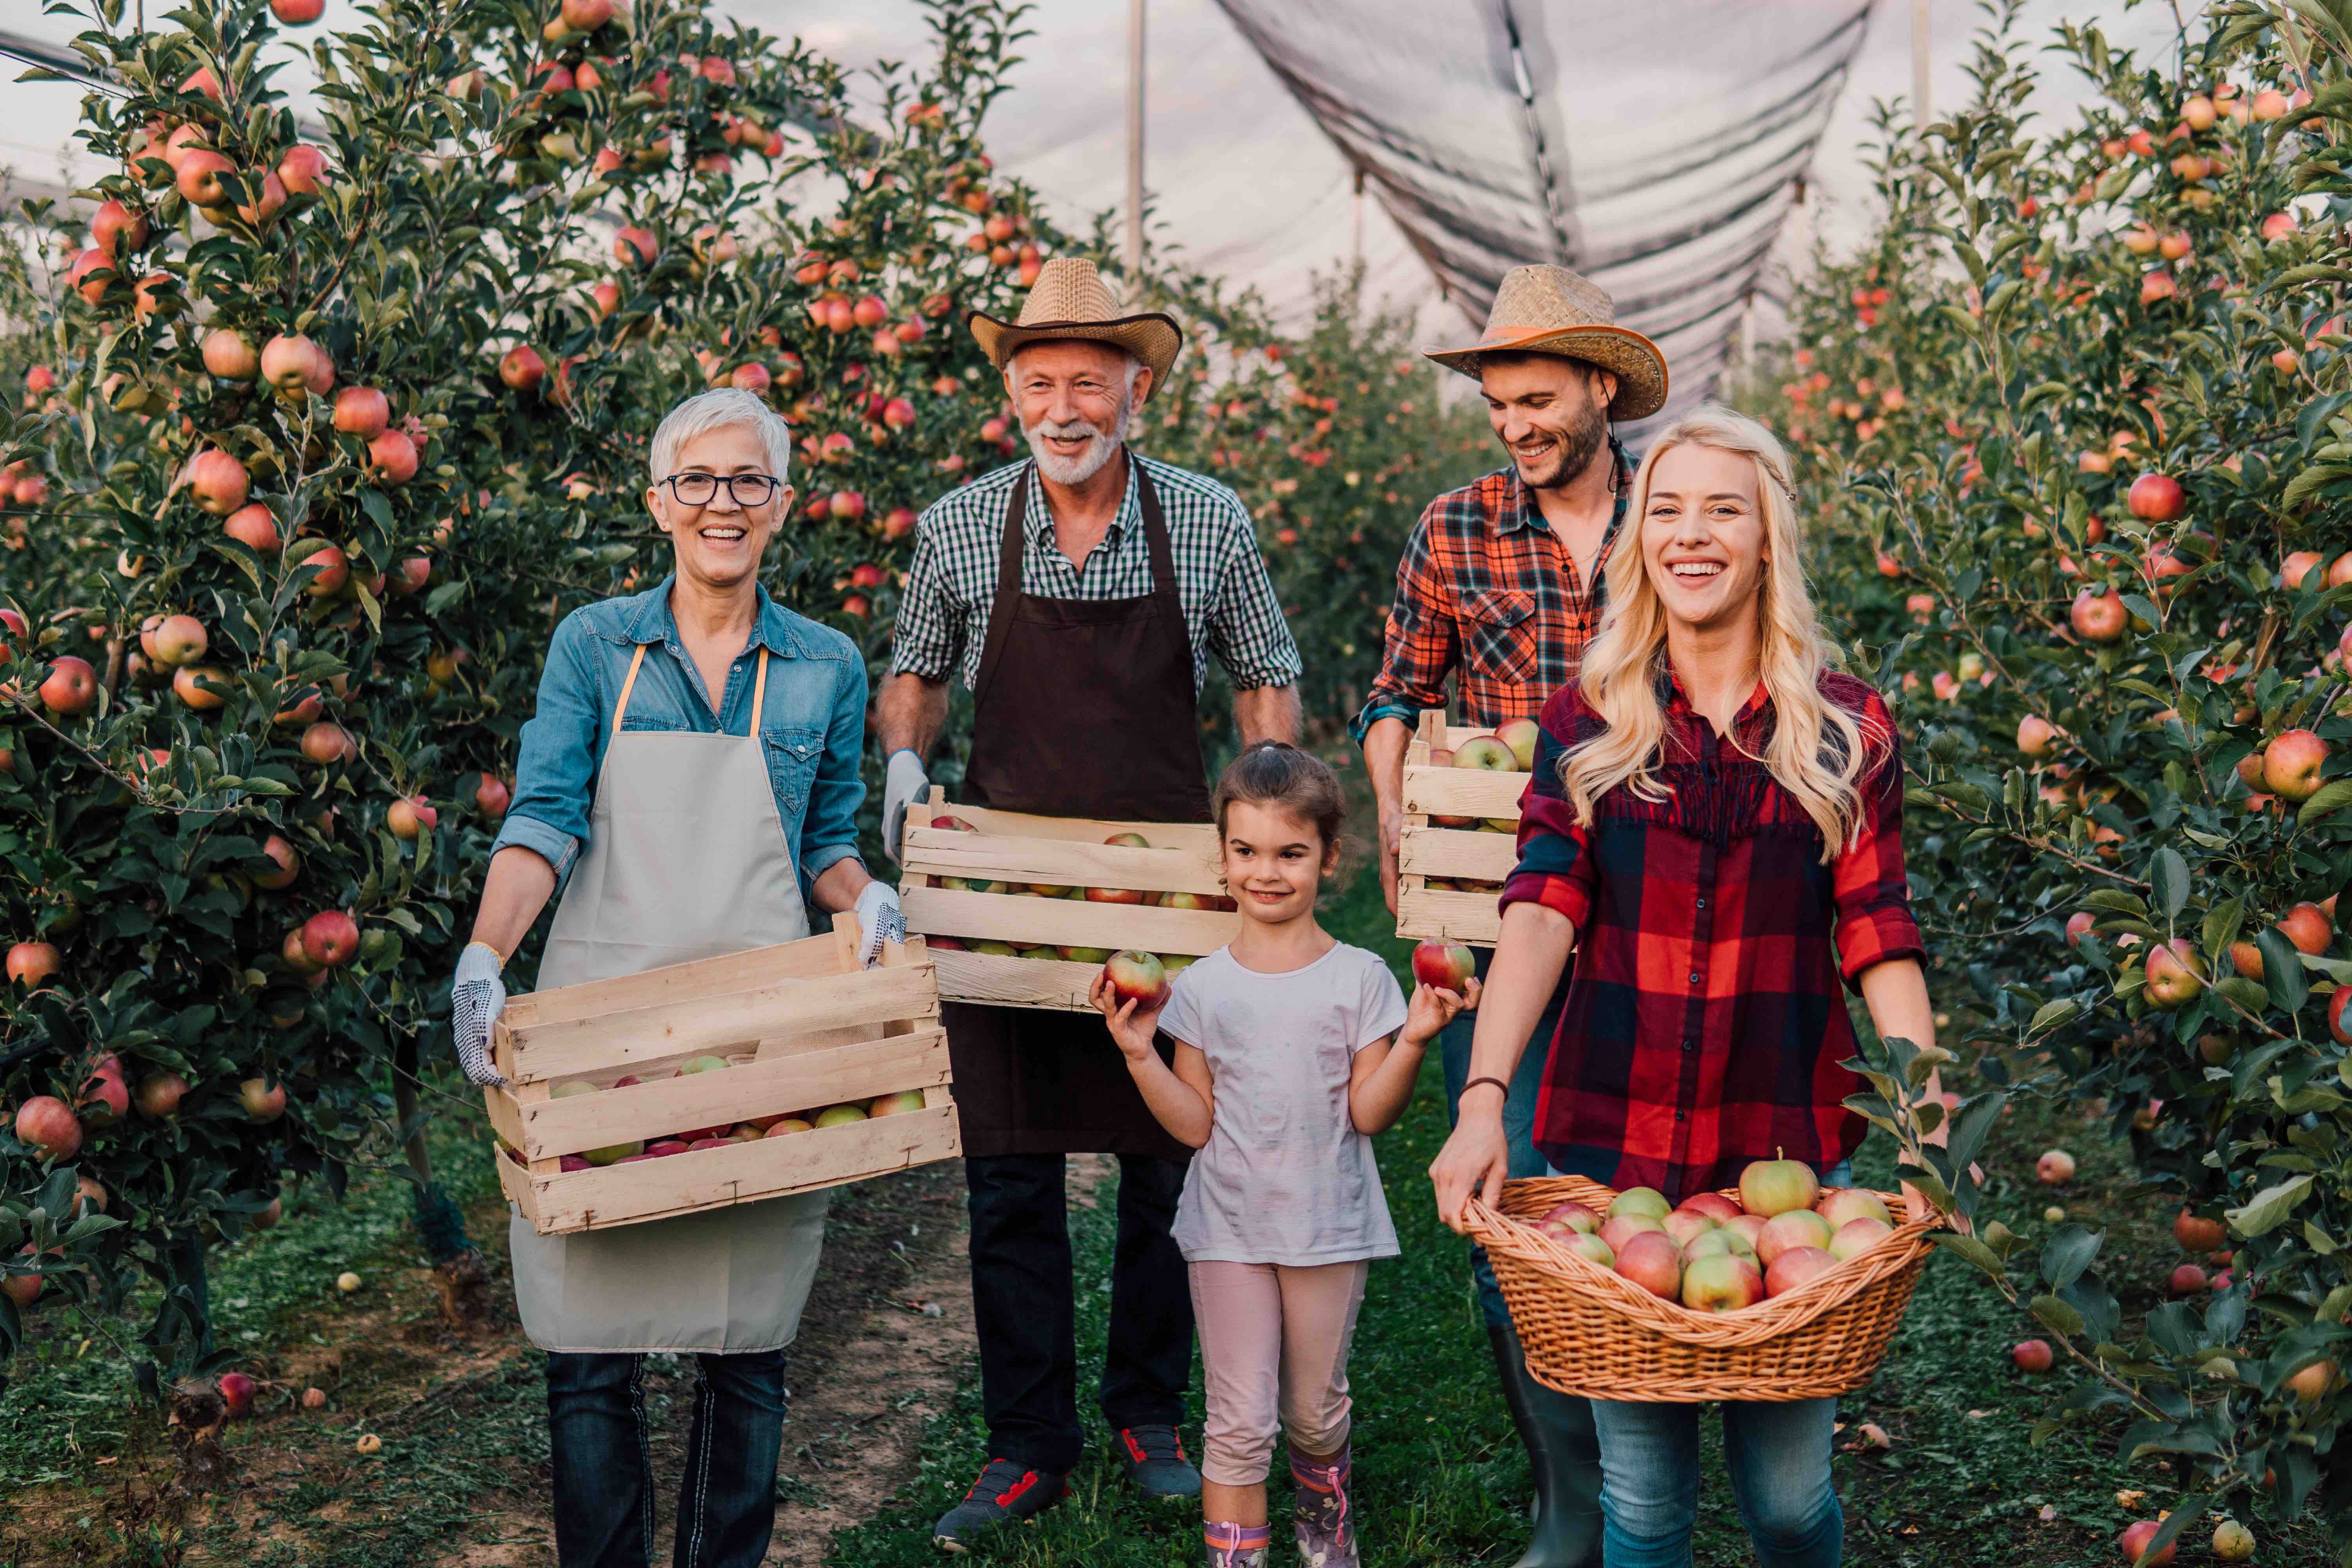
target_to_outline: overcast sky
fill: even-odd
[[[1276,306],[1294,311],[1307,300],[1311,275],[1346,262],[1353,236],[1349,176],[1337,153],[1210,0],[1149,0],[1147,178],[1164,238],[1181,243],[1197,266],[1261,289]],[[1030,181],[1070,227],[1124,201],[1127,5],[1121,0],[1039,0],[1028,21],[1036,33],[987,128],[998,165]],[[1815,162],[1815,217],[1833,243],[1860,237],[1869,184],[1860,158],[1870,100],[1909,94],[1912,0],[1878,0],[1863,50]],[[717,8],[773,33],[795,35],[853,68],[921,55],[927,38],[915,0],[721,0]],[[29,174],[54,177],[70,133],[79,89],[0,81],[0,160]],[[2164,47],[2174,31],[2168,6],[2109,0],[2028,0],[2027,36],[2045,39],[2060,17],[2099,18],[2117,44]],[[1421,307],[1432,331],[1453,332],[1423,271],[1395,228],[1374,207],[1365,225],[1364,252],[1375,293]],[[1969,41],[1983,14],[1962,0],[1931,0],[1935,100],[1947,107],[1966,96]],[[68,19],[40,16],[32,0],[0,0],[0,26],[60,40],[74,30]],[[1622,68],[1672,76],[1674,0],[1639,0],[1659,17],[1657,53]],[[2053,60],[2039,108],[2063,113],[2078,89],[2071,69]],[[1573,38],[1574,6],[1597,0],[1531,0],[1552,7],[1551,35],[1565,58]],[[1844,0],[1754,0],[1759,16]],[[1440,5],[1448,0],[1361,0],[1368,26],[1386,5]],[[351,14],[352,0],[330,0],[325,26]],[[1780,255],[1793,262],[1803,236],[1788,234]]]

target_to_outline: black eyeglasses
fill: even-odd
[[[723,483],[736,506],[751,509],[765,505],[782,486],[775,477],[762,474],[742,473],[721,477],[700,471],[671,475],[661,482],[668,487],[677,501],[689,507],[706,506],[713,500]]]

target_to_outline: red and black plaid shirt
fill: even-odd
[[[1393,716],[1412,727],[1423,710],[1446,707],[1445,679],[1457,668],[1461,721],[1486,728],[1537,713],[1549,697],[1576,677],[1584,647],[1595,632],[1605,598],[1604,568],[1625,516],[1628,489],[1624,454],[1612,438],[1610,451],[1619,477],[1614,513],[1594,562],[1593,583],[1586,584],[1511,467],[1433,500],[1409,537],[1398,568],[1396,595],[1387,623],[1383,665],[1350,731],[1359,742],[1376,720]]]
[[[1668,730],[1655,778],[1667,798],[1646,802],[1621,786],[1596,803],[1596,823],[1580,826],[1558,780],[1561,752],[1603,727],[1572,686],[1544,706],[1538,761],[1522,803],[1519,860],[1501,902],[1537,901],[1570,918],[1579,942],[1538,1101],[1533,1140],[1556,1168],[1619,1187],[1652,1185],[1674,1199],[1734,1184],[1744,1163],[1780,1152],[1823,1170],[1852,1155],[1867,1125],[1841,1104],[1863,1081],[1839,1065],[1853,1053],[1853,1032],[1839,987],[1880,963],[1925,955],[1909,901],[1900,831],[1903,804],[1899,741],[1880,694],[1853,677],[1824,672],[1819,689],[1858,721],[1869,749],[1858,834],[1827,864],[1818,827],[1759,761],[1772,712],[1760,683],[1734,722],[1739,748],[1725,744],[1669,675],[1664,679]]]

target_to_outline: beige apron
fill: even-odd
[[[810,933],[806,913],[759,733],[769,655],[761,650],[749,735],[624,730],[622,721],[646,651],[640,645],[623,687],[596,785],[588,845],[555,915],[538,981],[546,990],[800,939]],[[820,1255],[829,1194],[820,1191],[601,1231],[542,1237],[516,1210],[509,1234],[518,1307],[527,1338],[550,1351],[748,1352],[778,1348],[793,1342]]]

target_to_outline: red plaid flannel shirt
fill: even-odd
[[[1549,695],[1575,679],[1584,648],[1595,632],[1605,597],[1604,569],[1624,520],[1628,491],[1624,454],[1612,438],[1620,479],[1615,510],[1587,586],[1511,467],[1433,499],[1410,535],[1399,565],[1395,598],[1387,621],[1383,664],[1350,731],[1360,743],[1374,721],[1390,716],[1413,726],[1423,710],[1446,707],[1445,679],[1457,668],[1461,721],[1483,728],[1537,713]]]
[[[1561,752],[1602,727],[1572,686],[1544,706],[1537,765],[1522,803],[1518,866],[1502,893],[1502,906],[1530,900],[1569,916],[1579,942],[1538,1101],[1533,1140],[1556,1168],[1617,1186],[1653,1185],[1672,1199],[1734,1184],[1744,1163],[1780,1152],[1823,1170],[1852,1155],[1867,1125],[1841,1104],[1863,1081],[1839,1065],[1854,1052],[1853,1030],[1839,989],[1881,962],[1925,956],[1909,902],[1900,829],[1903,805],[1900,743],[1880,694],[1851,676],[1823,673],[1821,691],[1857,719],[1873,754],[1862,782],[1864,813],[1853,842],[1825,865],[1820,831],[1759,761],[1771,711],[1760,683],[1734,722],[1744,757],[1690,707],[1678,683],[1665,677],[1666,759],[1654,773],[1668,798],[1645,802],[1621,786],[1596,804],[1596,823],[1580,826],[1558,780]]]

